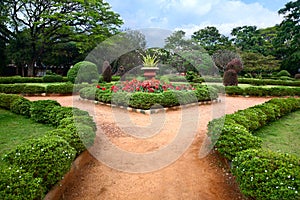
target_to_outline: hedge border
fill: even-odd
[[[95,131],[96,131],[92,125],[84,122],[81,123],[86,126],[85,127],[81,126],[82,130],[77,130],[77,129],[73,131],[70,129],[72,137],[71,138],[65,137],[68,136],[47,135],[48,131],[43,137],[36,139],[34,139],[38,141],[41,140],[41,141],[49,139],[49,141],[52,141],[51,138],[59,138],[60,140],[65,142],[70,149],[70,150],[74,151],[74,159],[71,158],[73,163],[76,162],[76,158],[82,153],[86,151],[87,147],[88,146],[85,146],[85,151],[81,151],[82,148],[78,150],[78,146],[82,143],[78,144],[78,138],[79,138],[81,142],[83,140],[82,144],[85,144],[86,141],[91,141],[90,138],[86,138],[86,136],[90,136],[91,135],[93,136],[92,140],[94,140],[91,142],[94,142],[95,137]],[[18,148],[22,149],[23,148],[28,148],[27,144],[32,144],[29,142],[34,142],[30,140],[26,143],[23,143],[17,146],[13,149],[5,154],[2,158],[4,160],[4,164],[3,169],[4,170],[8,167],[18,167],[22,166],[18,164],[18,158],[13,157],[18,150]],[[41,100],[37,101],[33,101],[36,103],[37,102],[44,102],[50,106],[47,106],[48,110],[53,110],[56,114],[58,118],[60,116],[58,116],[60,112],[54,111],[54,108],[60,107],[62,110],[60,115],[65,114],[67,114],[65,110],[68,108],[72,108],[72,111],[73,115],[71,116],[73,119],[74,113],[75,115],[80,117],[78,119],[81,117],[85,117],[86,116],[90,117],[88,113],[85,111],[80,110],[76,108],[61,106],[58,104],[54,104],[54,101],[46,100]],[[0,108],[12,111],[11,109],[14,102],[18,100],[28,100],[23,97],[15,94],[6,94],[0,93],[0,99],[1,105],[0,103]],[[43,181],[38,184],[39,187],[46,189],[43,194],[43,196],[47,195],[47,193],[57,186],[60,182],[60,180],[56,180],[58,181],[53,185],[51,183],[51,188],[47,190],[47,186],[42,184],[46,184],[49,182],[47,181],[43,182]],[[59,130],[61,127],[57,125],[53,124],[49,121],[46,121],[46,124],[48,124],[52,125],[57,128],[54,130]],[[84,129],[82,129],[86,127],[90,129],[89,130],[93,132],[93,135],[92,133],[87,135],[84,134],[86,134]],[[6,195],[10,194],[9,191],[2,190],[2,194]],[[43,111],[48,115],[50,114],[44,110],[44,106],[40,106],[40,109]],[[54,171],[59,169],[49,169],[49,174],[51,174],[50,172]],[[21,192],[23,190],[19,190],[20,193],[19,195],[23,194],[24,195],[28,195],[26,192],[26,194]],[[25,173],[34,173],[29,171],[24,171],[24,176],[25,178]],[[72,164],[70,166],[66,163],[66,167],[72,167]],[[30,108],[26,108],[31,110],[31,105],[32,107],[33,103],[31,103]],[[73,122],[77,123],[75,117]],[[17,185],[13,187],[17,188],[19,184],[15,183],[17,184]],[[11,195],[13,198],[16,193],[15,193]],[[24,163],[24,166],[28,165],[28,163]],[[38,167],[36,169],[38,173],[39,172]],[[87,143],[87,145],[91,145],[93,144]],[[4,183],[8,179],[4,179]],[[28,149],[31,149],[31,145],[29,146],[30,148]],[[14,112],[14,113],[18,114],[19,113]],[[62,127],[64,128],[68,128],[68,127]],[[71,129],[73,127],[71,126],[70,126]],[[22,177],[22,173],[20,177]]]
[[[79,100],[82,101],[89,101],[87,102],[93,103],[97,105],[101,105],[110,107],[114,108],[118,108],[126,110],[130,112],[134,112],[148,115],[157,113],[164,112],[181,109],[182,108],[186,108],[203,105],[207,105],[215,103],[220,103],[221,101],[221,99],[217,99],[209,101],[202,101],[197,103],[187,104],[186,105],[170,107],[157,109],[152,109],[148,110],[132,108],[131,107],[119,106],[114,104],[110,104],[92,100],[86,99],[79,97]]]
[[[280,177],[287,177],[293,172],[299,175],[300,169],[298,166],[296,173],[289,168],[284,168],[285,164],[291,161],[300,163],[300,158],[289,154],[279,153],[269,150],[263,149],[261,145],[255,144],[261,142],[259,138],[255,136],[252,132],[266,125],[270,122],[277,120],[281,117],[292,112],[300,109],[300,98],[274,98],[264,103],[242,110],[235,112],[236,113],[226,115],[220,118],[209,121],[207,136],[213,139],[216,132],[221,132],[219,137],[214,146],[215,150],[219,152],[222,157],[228,162],[231,173],[235,175],[237,180],[239,180],[240,188],[245,195],[250,195],[249,197],[255,198],[257,194],[259,198],[268,199],[278,199],[278,195],[281,195],[280,191],[271,189],[272,185],[276,184],[275,180],[269,180],[272,182],[263,182],[264,178],[268,179],[272,169],[268,169],[264,168],[269,162],[265,165],[260,165],[264,160],[258,161],[260,157],[256,156],[251,160],[247,159],[248,153],[256,154],[262,156],[262,159],[269,159],[276,160],[280,157],[283,163],[274,164],[281,168],[275,170],[277,174],[279,169],[284,174]],[[239,113],[248,112],[255,117],[247,120],[257,121],[258,127],[254,126],[245,127],[236,121],[239,116],[231,117]],[[299,194],[297,192],[300,188],[300,183],[299,176],[296,175],[294,186],[295,194],[291,193],[290,188],[284,190],[284,199],[289,199],[292,197],[300,198]],[[257,188],[258,192],[252,188],[251,184],[253,179],[258,178],[259,183],[260,182],[271,185],[266,185],[267,189],[266,190]],[[248,163],[252,163],[260,164],[251,169],[246,169],[238,165],[239,163],[247,166],[243,160],[247,160]],[[264,112],[264,116],[260,114],[254,113],[255,109]],[[224,121],[224,126],[217,121]],[[265,178],[263,173],[268,171],[268,173]],[[291,180],[282,180],[282,182],[291,181]],[[238,166],[234,166],[236,162]],[[292,184],[291,182],[286,183]],[[220,140],[222,138],[225,140]]]

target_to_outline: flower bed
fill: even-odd
[[[160,106],[166,107],[170,107],[189,104],[197,102],[202,101],[214,100],[218,98],[217,90],[212,87],[204,86],[199,85],[194,87],[190,85],[184,84],[180,85],[164,84],[157,80],[144,81],[142,82],[135,80],[130,81],[122,82],[120,84],[114,85],[111,84],[107,85],[98,85],[95,87],[91,87],[83,88],[80,92],[80,97],[84,99],[94,100],[115,105],[129,107],[146,110]]]
[[[208,129],[208,135],[211,139],[215,149],[219,151],[221,155],[233,163],[231,170],[240,186],[241,191],[248,197],[256,199],[299,199],[300,185],[300,158],[290,155],[265,150],[261,148],[262,140],[251,133],[270,122],[275,120],[293,111],[300,109],[300,99],[291,98],[285,99],[273,99],[263,104],[259,105],[243,110],[237,112],[209,122]]]

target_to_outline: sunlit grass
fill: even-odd
[[[270,149],[274,151],[280,151],[280,152],[293,154],[300,157],[300,111],[296,111],[296,112],[290,114],[262,128],[254,133],[256,135],[262,138],[263,140],[263,148]]]

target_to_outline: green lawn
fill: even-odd
[[[256,135],[262,138],[263,140],[263,148],[272,149],[270,150],[276,151],[280,151],[284,153],[289,153],[298,156],[300,155],[300,111],[298,111],[290,114],[262,128],[254,133]]]
[[[9,111],[1,109],[0,110],[0,157],[6,152],[12,149],[17,145],[29,139],[41,137],[47,131],[55,129],[55,128],[48,125],[45,125],[37,123],[23,116],[14,114]]]

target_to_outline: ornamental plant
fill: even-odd
[[[176,86],[172,85],[173,84],[162,83],[158,80],[154,79],[143,81],[139,81],[135,79],[131,81],[127,81],[120,83],[121,84],[111,86],[111,91],[115,93],[120,91],[127,92],[132,92],[130,93],[137,92],[157,93],[161,93],[168,90],[176,90],[180,91],[195,90],[191,85],[186,85],[184,84]],[[107,88],[97,85],[96,87],[101,90],[106,90]]]
[[[223,84],[226,86],[237,86],[238,84],[238,78],[237,74],[243,69],[243,65],[240,59],[234,58],[236,59],[234,59],[228,63],[225,69],[225,71],[223,79]]]
[[[159,61],[156,59],[159,58],[155,55],[151,56],[150,54],[142,55],[141,53],[143,65],[145,67],[156,67]]]

